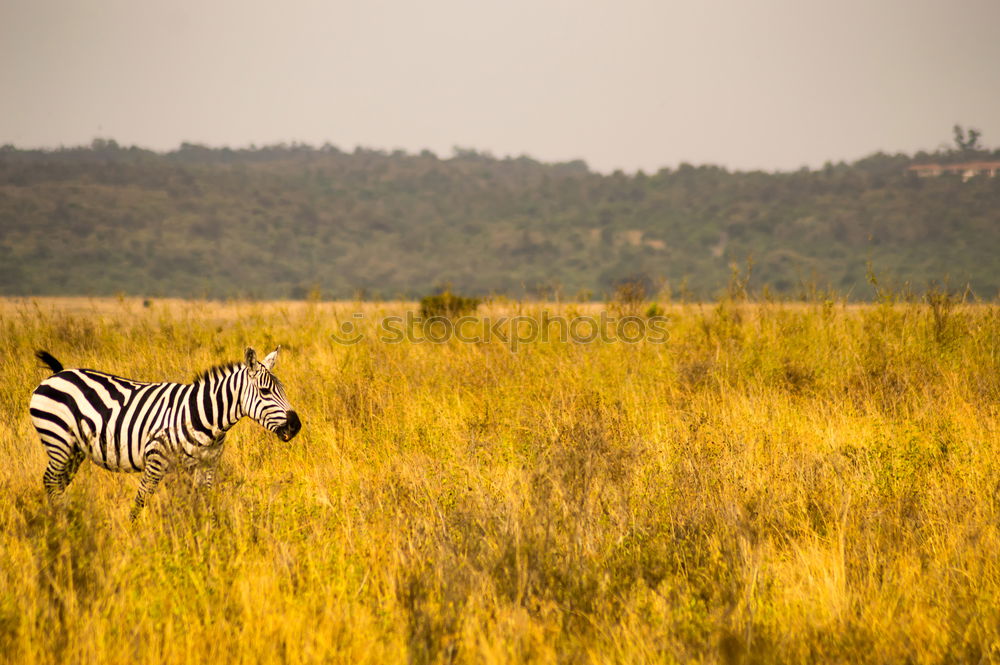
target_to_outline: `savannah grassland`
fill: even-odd
[[[513,352],[503,343],[388,344],[372,333],[377,318],[414,308],[406,303],[226,303],[117,300],[6,300],[0,308],[0,661],[14,663],[293,663],[1000,662],[1000,307],[960,304],[938,294],[932,302],[749,304],[737,301],[666,306],[670,336],[665,344],[533,342]],[[232,431],[214,489],[196,492],[182,475],[167,480],[133,527],[127,517],[139,478],[84,465],[60,506],[48,506],[40,483],[46,459],[27,416],[28,394],[46,374],[31,354],[46,347],[67,366],[88,366],[146,380],[185,380],[213,364],[238,359],[248,343],[263,352],[280,343],[284,350],[276,369],[305,428],[287,445],[246,420]],[[367,339],[354,346],[335,344],[330,335],[356,311]],[[593,305],[506,303],[508,312],[573,314]]]

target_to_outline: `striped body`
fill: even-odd
[[[50,456],[68,452],[66,433],[70,434],[74,443],[91,461],[110,471],[141,472],[145,466],[146,447],[154,441],[163,441],[173,460],[185,466],[194,466],[218,456],[226,431],[243,416],[239,401],[231,398],[241,390],[239,383],[246,380],[244,367],[242,372],[234,372],[220,381],[207,381],[191,384],[161,383],[143,383],[88,369],[63,370],[42,382],[35,391],[30,403],[31,417]]]
[[[58,361],[41,351],[38,355],[56,371],[36,388],[29,403],[30,416],[50,459],[43,480],[50,495],[59,495],[66,487],[84,458],[110,471],[144,472],[135,512],[144,504],[144,495],[153,492],[162,475],[173,468],[195,469],[209,483],[222,450],[226,432],[246,415],[288,442],[301,428],[297,414],[290,408],[280,382],[270,371],[276,358],[277,350],[259,362],[251,349],[247,350],[247,362],[212,368],[190,384],[140,382],[89,369],[62,369]]]

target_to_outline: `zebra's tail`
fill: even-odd
[[[57,373],[63,370],[63,365],[58,360],[45,350],[38,350],[35,354],[36,357],[52,370],[53,373]]]

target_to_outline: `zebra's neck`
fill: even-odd
[[[244,416],[241,397],[246,380],[246,367],[242,365],[212,368],[191,384],[185,387],[184,395],[174,414],[175,427],[184,438],[206,445],[218,439]]]

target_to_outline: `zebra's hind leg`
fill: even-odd
[[[73,440],[63,435],[47,429],[38,429],[42,443],[48,457],[48,464],[43,476],[42,481],[50,500],[57,498],[64,492],[72,475],[82,460],[75,461],[75,457],[78,453],[83,454]]]
[[[63,489],[67,487],[75,476],[81,465],[86,459],[86,454],[77,447],[68,461],[65,471]]]
[[[54,500],[58,498],[63,494],[68,483],[67,478],[67,460],[57,460],[50,458],[42,479],[48,496],[50,500]]]
[[[132,522],[136,519],[146,503],[146,498],[154,493],[169,467],[166,457],[159,447],[155,446],[146,451],[144,471],[130,516]]]
[[[49,450],[49,461],[43,476],[43,484],[50,499],[56,499],[62,495],[86,456],[79,448],[74,448],[66,457],[62,451]]]

